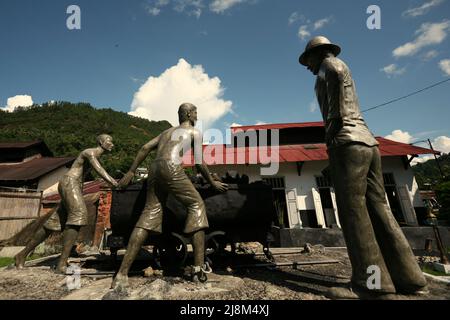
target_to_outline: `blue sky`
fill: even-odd
[[[205,116],[209,125],[223,130],[231,123],[243,124],[316,121],[322,119],[319,110],[314,107],[314,76],[298,64],[298,58],[310,36],[323,34],[342,47],[341,57],[351,68],[363,109],[409,93],[450,77],[450,0],[375,1],[353,0],[334,1],[248,0],[138,0],[134,1],[82,0],[1,0],[0,5],[0,106],[7,106],[8,98],[28,94],[36,104],[51,100],[84,101],[98,107],[108,107],[157,120],[176,111],[178,100],[186,98],[199,104],[199,117]],[[397,136],[410,141],[441,137],[442,147],[450,146],[449,118],[450,81],[442,85],[410,98],[365,114],[369,126],[376,135],[386,136],[398,129]],[[81,30],[70,30],[66,27],[67,7],[73,3],[81,8]],[[366,25],[367,6],[377,4],[381,10],[381,30],[369,30]]]

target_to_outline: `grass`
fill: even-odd
[[[0,257],[0,267],[4,267],[14,263],[14,258],[4,257]],[[27,261],[36,259],[41,257],[42,256],[32,254],[32,255],[27,257]]]
[[[429,274],[436,276],[448,276],[448,275],[442,272],[441,272],[434,270],[432,266],[425,265],[424,267],[423,265],[422,271]]]

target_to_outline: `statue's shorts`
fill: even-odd
[[[44,225],[44,228],[54,231],[62,231],[66,225],[83,226],[88,224],[88,217],[87,208],[83,198],[82,189],[82,182],[78,179],[66,175],[61,178],[58,187],[58,191],[61,197],[61,201],[57,211],[50,216]]]
[[[162,219],[163,211],[161,203],[165,203],[169,193],[187,209],[187,215],[184,229],[184,233],[189,234],[209,227],[204,202],[200,195],[186,174],[181,166],[164,159],[158,159],[152,162],[149,177],[147,181],[148,185],[147,189],[146,204],[136,226],[150,231],[154,233],[162,233]]]

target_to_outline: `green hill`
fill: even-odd
[[[437,199],[441,206],[439,216],[439,220],[447,220],[450,224],[450,154],[444,154],[438,158],[439,165],[445,178],[443,180],[435,159],[430,160],[412,167],[419,185],[420,189],[426,190],[430,188],[436,192]]]
[[[418,164],[412,167],[416,177],[417,182],[422,189],[425,188],[424,184],[430,184],[433,186],[438,184],[442,182],[442,177],[436,162],[434,158],[423,163]],[[450,154],[443,154],[442,156],[438,157],[438,161],[442,170],[443,174],[448,177],[450,176]]]
[[[117,178],[122,176],[118,171],[126,172],[131,164],[139,149],[142,145],[171,126],[167,121],[150,121],[110,109],[97,109],[86,103],[57,102],[49,104],[37,105],[25,108],[18,108],[12,113],[0,111],[0,141],[20,141],[43,140],[48,146],[55,156],[76,156],[82,150],[96,145],[96,135],[103,133],[112,135],[115,146],[111,154],[105,155],[100,159],[106,170],[113,176]],[[147,161],[142,165],[148,165]]]

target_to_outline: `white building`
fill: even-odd
[[[211,171],[221,176],[228,172],[248,176],[250,181],[264,180],[271,184],[273,188],[274,201],[278,217],[278,227],[286,229],[321,228],[339,228],[340,224],[337,209],[334,190],[326,177],[322,172],[328,165],[328,158],[324,141],[325,130],[322,122],[312,122],[308,123],[270,124],[230,128],[232,132],[232,145],[226,145],[204,146],[204,158]],[[382,158],[383,173],[386,193],[392,211],[401,226],[418,226],[423,219],[425,212],[414,175],[410,165],[411,160],[418,155],[432,153],[430,150],[377,137]],[[268,176],[261,173],[262,161],[260,155],[253,159],[250,153],[271,145],[271,139],[266,143],[263,138],[264,130],[269,137],[277,131],[279,135],[279,155],[278,160],[279,170],[275,175]],[[238,141],[245,141],[245,147],[238,147]],[[238,155],[242,156],[239,161]],[[210,149],[205,152],[206,147]]]

